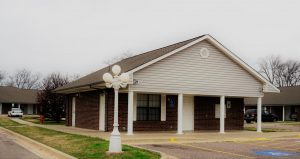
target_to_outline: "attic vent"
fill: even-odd
[[[200,54],[201,58],[208,58],[209,56],[209,50],[206,48],[201,48],[200,50]]]

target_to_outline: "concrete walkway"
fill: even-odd
[[[207,132],[209,131],[204,131],[186,132],[182,135],[177,135],[175,131],[168,131],[166,132],[134,132],[134,135],[128,135],[124,132],[121,133],[122,141],[123,144],[134,145],[157,144],[166,144],[174,142],[181,143],[198,143],[213,142],[236,141],[254,141],[262,139],[286,139],[291,138],[300,137],[300,132],[278,132],[258,133],[254,131],[226,131],[225,135],[215,131]],[[84,129],[80,128],[69,127],[62,125],[46,125],[34,124],[17,118],[13,118],[13,120],[22,124],[26,124],[32,126],[36,126],[45,128],[64,132],[69,133],[89,136],[93,137],[97,137],[108,140],[111,132],[103,132],[95,130]]]

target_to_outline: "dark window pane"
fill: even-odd
[[[160,120],[160,108],[149,108],[149,120]]]
[[[137,120],[160,120],[160,114],[161,100],[160,95],[150,94],[138,94],[137,97]]]

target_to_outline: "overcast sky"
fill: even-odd
[[[104,61],[125,52],[129,52],[135,54],[144,52],[204,34],[210,34],[253,67],[257,67],[257,59],[273,54],[278,54],[288,58],[300,59],[300,0],[235,0],[208,0],[204,1],[198,0],[191,1],[185,0],[152,0],[147,2],[140,0],[85,0],[79,1],[71,0],[0,0],[0,69],[10,73],[16,70],[24,68],[44,74],[56,72],[85,75],[104,67]]]

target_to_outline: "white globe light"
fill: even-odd
[[[110,73],[107,73],[103,74],[103,80],[107,83],[111,83],[113,79],[112,75]]]
[[[120,76],[120,80],[124,83],[128,83],[129,81],[129,74],[125,73],[122,73]]]
[[[112,67],[112,71],[114,75],[119,75],[121,71],[121,67],[119,65],[115,65]]]

